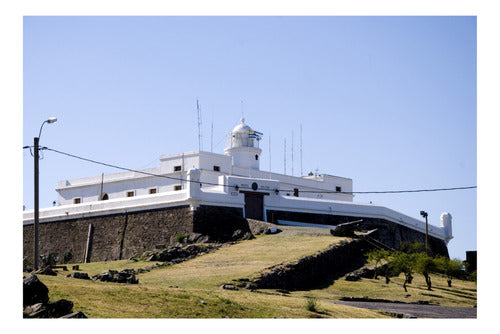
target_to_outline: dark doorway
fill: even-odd
[[[248,218],[260,220],[263,220],[263,199],[264,193],[259,193],[245,192],[245,217]]]

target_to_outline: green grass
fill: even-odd
[[[321,250],[344,239],[332,237],[327,230],[284,227],[282,233],[263,236],[236,244],[173,266],[155,269],[147,273],[137,275],[140,284],[131,285],[74,279],[65,276],[71,272],[60,271],[58,277],[39,275],[40,280],[49,288],[51,301],[63,298],[73,301],[75,311],[81,311],[91,318],[301,318],[381,318],[387,316],[379,312],[348,307],[327,302],[345,296],[378,298],[407,301],[428,300],[442,305],[473,306],[476,301],[476,283],[455,280],[453,289],[447,288],[445,277],[432,276],[435,287],[430,292],[425,289],[425,282],[416,275],[414,282],[409,288],[408,297],[401,286],[402,278],[396,278],[386,287],[384,279],[376,280],[364,279],[358,282],[348,282],[340,278],[324,289],[291,292],[286,294],[273,290],[262,290],[258,293],[243,289],[236,291],[219,289],[223,283],[231,283],[233,279],[246,278],[274,264],[293,261]],[[86,272],[91,276],[111,269],[142,268],[155,264],[150,262],[131,262],[125,260],[120,261],[79,264],[82,272]],[[314,299],[314,308],[308,308],[306,303]]]

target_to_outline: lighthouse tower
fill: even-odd
[[[260,163],[259,163],[262,150],[258,146],[261,134],[251,129],[245,122],[244,118],[242,118],[241,123],[236,126],[227,137],[227,146],[224,150],[225,155],[232,157],[232,165],[238,167],[259,170]]]

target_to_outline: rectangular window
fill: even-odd
[[[336,192],[341,192],[342,190],[343,189],[339,186],[336,186]]]
[[[128,191],[126,194],[127,197],[134,197],[135,193],[134,191]]]
[[[176,191],[182,190],[182,186],[180,185],[175,185],[174,188],[175,192]]]
[[[214,164],[213,169],[214,171],[219,172],[220,172],[220,166],[215,166]]]
[[[181,166],[174,166],[174,171],[181,171]]]
[[[157,193],[157,189],[155,188],[150,188],[149,190],[149,194],[156,194]]]
[[[80,204],[82,199],[80,198],[74,198],[73,203],[76,204]]]

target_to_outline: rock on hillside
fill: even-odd
[[[48,289],[38,278],[34,273],[23,277],[23,318],[87,318],[82,312],[72,312],[73,302],[63,299],[58,300],[53,303],[49,303]]]

